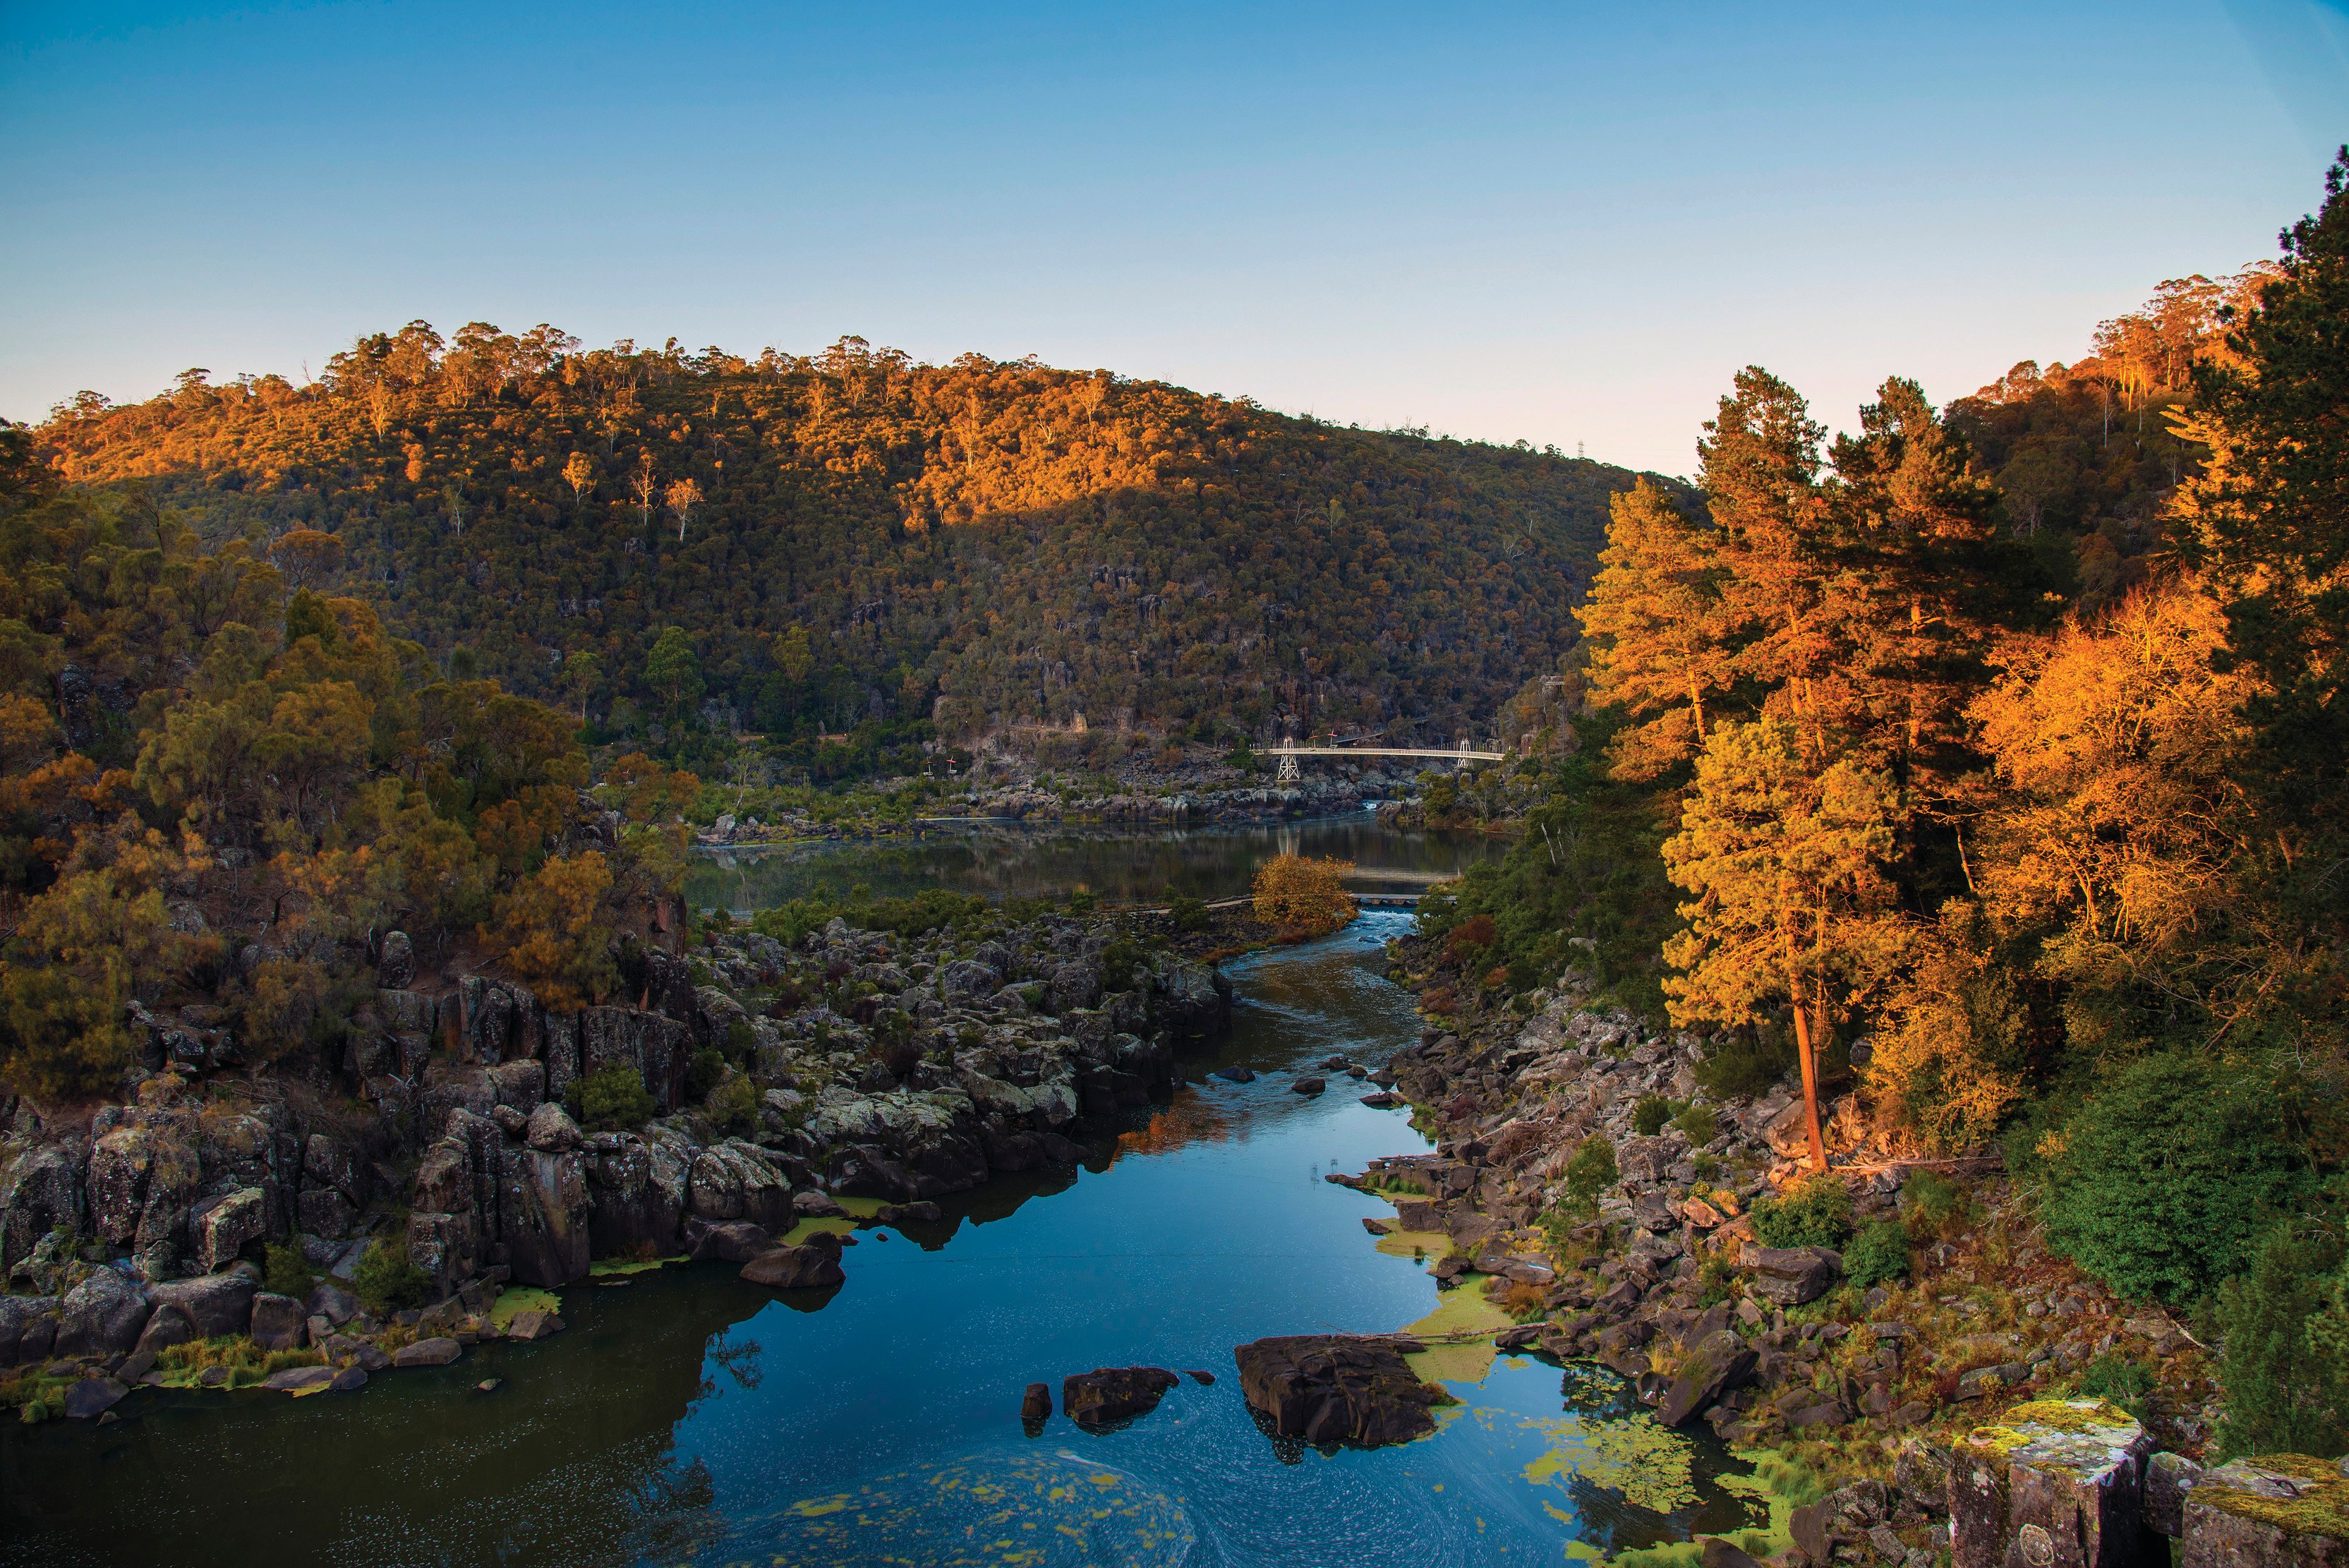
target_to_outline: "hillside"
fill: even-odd
[[[1604,535],[1608,496],[1632,484],[1629,471],[1547,452],[1333,427],[1156,383],[969,357],[936,368],[849,339],[814,358],[581,348],[549,327],[515,337],[476,323],[448,340],[418,323],[361,340],[311,386],[189,371],[173,390],[124,408],[87,394],[34,432],[64,478],[172,511],[212,546],[242,535],[289,570],[380,603],[391,628],[518,691],[564,701],[616,734],[727,723],[782,737],[879,720],[928,720],[957,738],[1025,725],[1124,727],[1206,738],[1226,722],[1260,738],[1316,726],[1455,738],[1574,640],[1571,615]],[[645,671],[660,632],[682,627],[692,656]]]

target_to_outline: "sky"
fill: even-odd
[[[187,368],[304,378],[357,336],[409,322],[555,325],[585,339],[810,352],[850,333],[936,363],[970,350],[1171,381],[1332,421],[1537,444],[1685,474],[1701,425],[1741,364],[1775,370],[1838,428],[1888,374],[1913,376],[1937,401],[1969,393],[2021,360],[2080,358],[2097,322],[2139,304],[2160,280],[2272,256],[2278,229],[2318,202],[2331,150],[2349,136],[2349,0],[1906,5],[85,5],[0,2],[0,415],[31,421],[85,387],[122,401],[154,395]]]

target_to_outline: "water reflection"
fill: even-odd
[[[1464,1401],[1431,1439],[1376,1452],[1278,1451],[1248,1415],[1234,1376],[1233,1346],[1270,1333],[1384,1332],[1425,1316],[1438,1296],[1420,1261],[1377,1252],[1359,1222],[1387,1206],[1321,1177],[1424,1145],[1400,1113],[1372,1110],[1337,1088],[1316,1100],[1288,1092],[1288,1076],[1337,1049],[1375,1064],[1414,1032],[1409,999],[1379,980],[1380,943],[1404,920],[1378,915],[1328,940],[1233,965],[1242,997],[1233,1033],[1185,1070],[1243,1060],[1267,1075],[1247,1085],[1212,1080],[1142,1116],[1077,1172],[999,1181],[950,1206],[937,1224],[862,1233],[839,1291],[791,1300],[747,1286],[719,1264],[641,1274],[631,1286],[564,1291],[565,1334],[536,1345],[481,1347],[450,1368],[381,1377],[356,1397],[135,1395],[120,1425],[0,1428],[0,1564],[500,1564],[990,1563],[1337,1563],[1416,1568],[1500,1562],[1551,1563],[1744,1523],[1750,1514],[1711,1438],[1661,1431],[1611,1376],[1508,1357],[1453,1389]],[[1127,1430],[1094,1436],[1057,1418],[1030,1439],[1018,1419],[1023,1386],[1099,1366],[1138,1364],[1212,1370],[1213,1386],[1185,1382]]]

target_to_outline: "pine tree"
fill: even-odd
[[[1661,487],[1642,477],[1632,491],[1611,496],[1608,543],[1588,601],[1575,612],[1591,646],[1592,700],[1619,705],[1648,722],[1618,732],[1611,752],[1615,777],[1629,780],[1652,779],[1683,762],[1703,745],[1708,726],[1707,698],[1731,684],[1731,659],[1720,634],[1719,568],[1714,531],[1687,519]]]

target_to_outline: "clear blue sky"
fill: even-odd
[[[1888,372],[1917,376],[1937,400],[1967,393],[2022,358],[2076,358],[2097,320],[2139,302],[2159,279],[2271,255],[2277,228],[2314,204],[2330,147],[2349,136],[2349,15],[2341,0],[2126,4],[1454,5],[435,5],[86,6],[4,0],[0,22],[0,414],[32,419],[80,388],[140,399],[189,366],[299,376],[357,334],[409,321],[555,324],[585,337],[812,350],[847,332],[936,361],[968,349],[1169,379],[1336,420],[1547,443],[1685,472],[1700,422],[1739,364],[1759,361],[1794,381],[1834,425]]]

